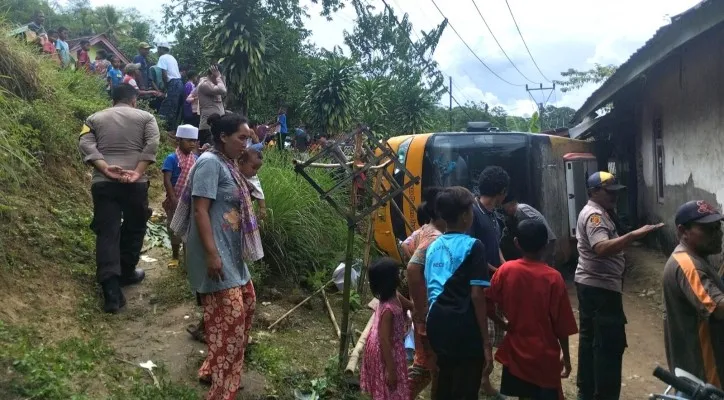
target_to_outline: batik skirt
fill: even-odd
[[[253,284],[250,280],[247,284],[213,293],[201,293],[201,300],[204,311],[204,332],[208,347],[208,354],[198,373],[200,379],[211,382],[211,387],[206,397],[207,400],[234,400],[240,388],[243,369],[244,353],[249,341],[249,336],[256,304],[256,297]]]

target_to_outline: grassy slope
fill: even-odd
[[[111,343],[121,321],[104,315],[99,308],[100,299],[94,280],[94,236],[88,228],[92,214],[89,170],[80,163],[77,151],[77,139],[84,117],[109,105],[100,82],[82,74],[58,70],[22,46],[0,34],[0,137],[0,247],[0,340],[0,398],[85,399],[105,398],[122,399],[197,399],[199,389],[166,380],[161,372],[162,389],[156,389],[139,369],[119,362]],[[312,286],[329,273],[328,268],[336,264],[343,246],[345,225],[301,178],[296,177],[287,158],[271,153],[262,174],[271,214],[263,230],[268,263],[256,267],[257,277],[280,273],[294,281],[305,280]],[[261,342],[249,364],[271,375],[272,385],[282,388],[292,381],[299,383],[299,371],[285,367],[303,356],[311,366],[302,380],[319,375],[328,355],[315,354],[300,346],[303,342],[296,330],[268,343]],[[157,286],[163,303],[189,300],[185,279],[171,279]],[[162,193],[157,170],[151,195],[156,198]],[[18,86],[4,76],[12,76],[30,84]],[[165,144],[159,152],[159,162],[172,148]],[[324,322],[323,309],[313,315]]]
[[[81,74],[56,70],[53,66],[2,33],[0,39],[0,128],[0,244],[0,326],[0,399],[27,398],[58,399],[108,398],[171,399],[196,398],[185,387],[167,386],[161,392],[144,382],[138,370],[118,363],[107,343],[109,328],[106,318],[100,313],[94,280],[94,237],[89,229],[91,214],[88,171],[80,162],[77,151],[77,140],[84,117],[109,105],[100,81]]]

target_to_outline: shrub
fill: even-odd
[[[300,278],[318,269],[327,269],[330,274],[344,250],[346,234],[346,222],[319,195],[303,178],[295,173],[292,163],[292,156],[287,152],[281,153],[275,149],[264,152],[264,164],[259,173],[265,195],[268,212],[267,220],[263,222],[261,232],[265,255],[265,262],[272,268],[272,272],[298,280]],[[321,187],[331,187],[332,177],[325,171],[309,171],[315,180],[322,183]]]

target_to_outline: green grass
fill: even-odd
[[[198,395],[195,389],[178,384],[169,384],[162,368],[154,372],[161,380],[161,388],[156,388],[143,370],[120,362],[112,350],[100,336],[87,339],[74,337],[51,344],[47,344],[38,332],[27,329],[13,327],[0,320],[0,365],[5,373],[0,379],[0,398],[7,399],[33,398],[52,400],[74,400],[103,398],[116,399],[141,399],[145,400],[168,399],[197,399]]]
[[[189,286],[186,274],[182,267],[172,271],[163,278],[153,282],[152,291],[155,295],[157,304],[164,306],[170,306],[180,304],[184,302],[194,300],[194,295]]]
[[[280,152],[273,149],[264,152],[264,164],[259,173],[265,195],[269,218],[263,223],[261,231],[265,254],[265,261],[276,274],[298,280],[320,268],[328,269],[336,267],[336,262],[344,252],[346,232],[346,222],[319,195],[305,180],[294,171],[290,152]],[[311,171],[313,177],[325,187],[331,186],[332,179],[326,171]]]

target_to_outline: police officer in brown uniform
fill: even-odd
[[[610,214],[615,209],[618,193],[626,187],[618,184],[614,176],[607,172],[596,172],[587,179],[589,201],[579,214],[576,234],[578,245],[579,258],[574,280],[576,284],[579,306],[579,362],[577,380],[579,400],[610,400],[619,398],[621,386],[622,358],[626,345],[625,325],[626,321],[622,303],[622,284],[625,267],[623,250],[630,244],[664,225],[647,225],[620,237]]]

